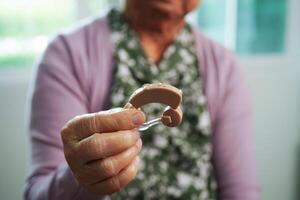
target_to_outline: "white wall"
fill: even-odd
[[[21,199],[25,174],[27,170],[27,163],[29,151],[28,138],[26,133],[24,130],[24,119],[25,101],[29,76],[29,72],[21,70],[16,71],[0,71],[0,132],[1,136],[0,143],[0,156],[1,160],[0,169],[0,200],[16,200]]]
[[[264,57],[241,58],[241,63],[244,68],[252,89],[254,96],[255,120],[256,134],[257,156],[259,175],[262,186],[262,199],[271,200],[300,199],[300,108],[300,64],[299,60],[300,56],[300,15],[299,11],[300,5],[300,0],[289,0],[287,27],[286,49],[284,55],[272,55]]]
[[[298,77],[299,71],[293,66],[275,66],[267,67],[263,66],[251,67],[246,66],[245,69],[248,79],[251,85],[254,96],[255,119],[256,135],[256,145],[259,177],[262,185],[262,199],[270,200],[295,199],[300,199],[300,193],[297,193],[300,187],[300,122],[300,89],[299,87],[300,83]]]

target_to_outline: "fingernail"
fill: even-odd
[[[141,112],[137,112],[133,114],[132,117],[132,122],[136,125],[141,125],[144,121],[144,117],[142,113]]]
[[[137,149],[141,149],[142,145],[142,141],[143,140],[139,139],[136,144],[136,146],[139,148]]]
[[[140,158],[138,157],[136,157],[134,161],[134,165],[137,167],[138,167],[140,162]]]

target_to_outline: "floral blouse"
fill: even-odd
[[[183,100],[182,104],[183,118],[181,125],[175,128],[171,128],[160,125],[153,127],[148,130],[141,133],[141,137],[143,141],[143,148],[141,152],[141,168],[136,178],[125,188],[120,192],[112,196],[113,199],[215,199],[217,186],[214,178],[211,160],[212,152],[210,120],[205,97],[203,91],[202,78],[199,71],[193,34],[191,28],[187,23],[164,53],[162,58],[157,65],[151,62],[143,50],[136,34],[123,19],[120,11],[112,9],[108,16],[113,42],[115,46],[114,59],[114,66],[113,81],[111,89],[111,107],[123,107],[126,103],[130,95],[138,88],[147,83],[168,83],[182,90],[183,94]],[[164,106],[157,104],[149,104],[142,108],[148,120],[154,119],[162,113]]]

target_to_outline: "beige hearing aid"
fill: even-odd
[[[167,106],[163,112],[160,118],[155,119],[145,123],[138,129],[142,131],[146,130],[152,126],[162,122],[165,126],[172,127],[178,126],[181,122],[182,118],[182,112],[180,108],[180,105],[182,101],[182,91],[168,84],[157,83],[155,84],[146,84],[142,87],[138,89],[132,94],[124,108],[133,108],[138,109],[143,106],[150,103],[159,103],[164,104]]]

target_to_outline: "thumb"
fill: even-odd
[[[122,130],[130,130],[138,127],[145,122],[145,116],[143,112],[139,110],[135,109],[130,109],[117,108],[113,109],[112,109],[107,113],[105,112],[101,112],[95,115],[95,129],[92,128],[92,131],[95,131],[100,133],[107,132],[112,132]]]
[[[95,133],[104,133],[113,132],[121,130],[130,130],[138,127],[145,122],[145,116],[143,112],[139,110],[135,109],[121,109],[117,110],[113,108],[112,110],[97,112],[99,113],[92,113],[79,116],[70,121],[68,127],[74,129],[73,134],[78,134],[74,137],[81,140],[94,134]]]

